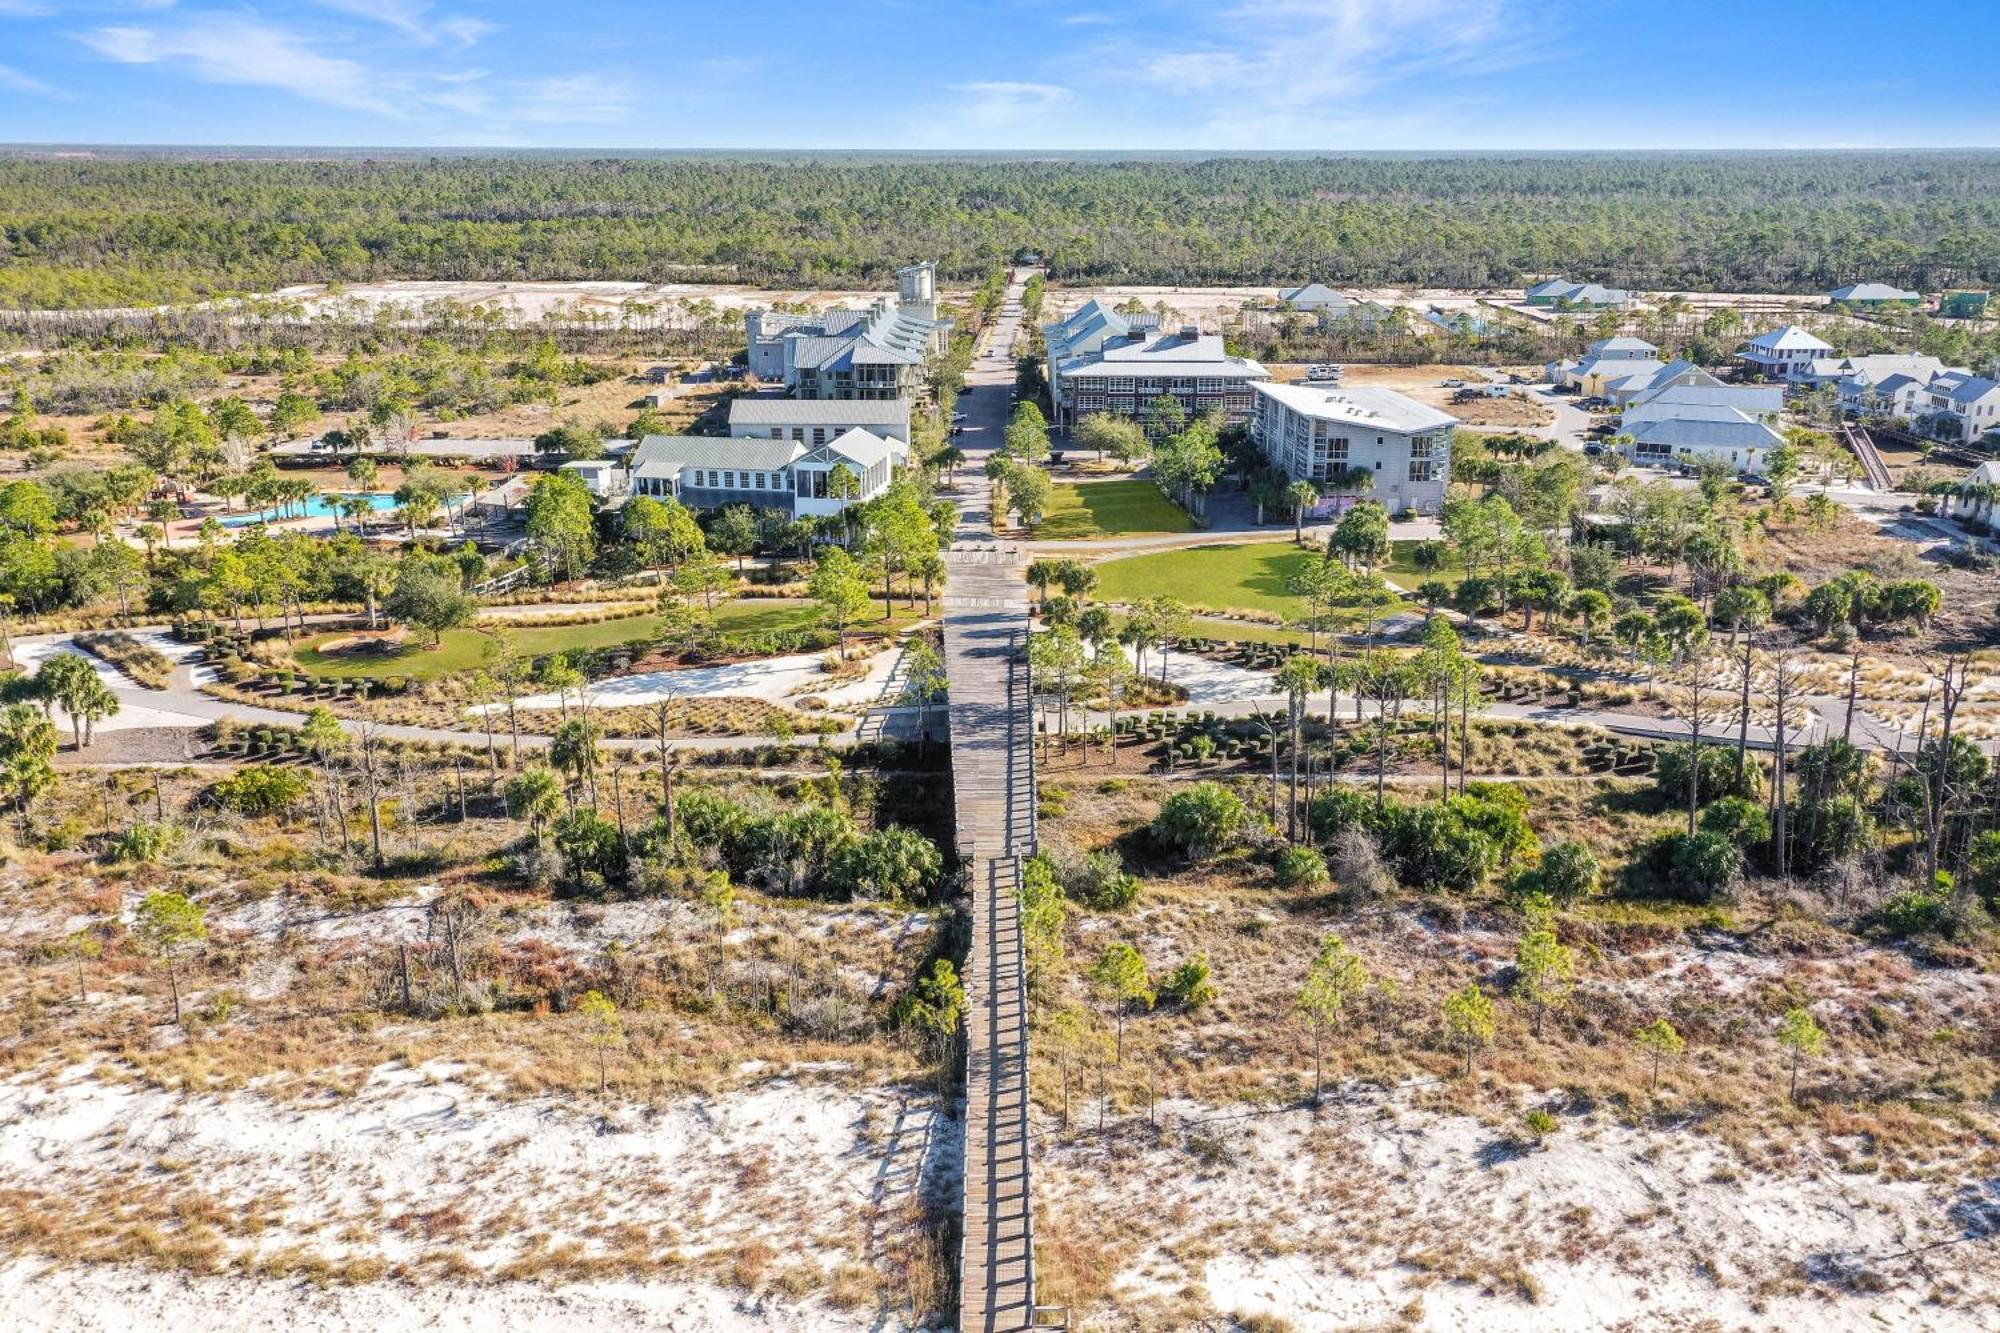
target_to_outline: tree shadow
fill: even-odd
[[[2000,1176],[1960,1186],[1947,1210],[1948,1219],[1966,1239],[1984,1239],[2000,1236]]]
[[[1481,1169],[1488,1170],[1526,1157],[1532,1149],[1513,1138],[1500,1138],[1483,1145],[1475,1152],[1475,1160]]]

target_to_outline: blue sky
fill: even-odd
[[[2000,48],[2000,3],[1927,4],[1908,17],[1924,39],[1872,46],[1886,15],[1880,5],[1820,0],[1810,6],[1496,0],[1066,0],[842,0],[685,3],[681,0],[451,3],[431,0],[0,0],[0,141],[381,146],[1207,149],[1688,148],[2000,145],[2000,98],[1978,57]]]

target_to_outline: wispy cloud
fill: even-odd
[[[319,52],[295,33],[246,16],[199,13],[172,27],[121,25],[103,27],[82,35],[83,43],[102,56],[118,63],[180,67],[199,79],[211,83],[279,88],[337,106],[389,115],[399,112],[377,79],[360,62]]]
[[[1398,110],[1373,101],[1404,85],[1416,96],[1427,81],[1499,72],[1540,58],[1544,53],[1532,13],[1515,0],[1239,0],[1233,6],[1193,17],[1190,39],[1164,49],[1117,51],[1136,79],[1190,97],[1206,114],[1207,130],[1232,142],[1280,142],[1336,123],[1349,123]]]
[[[950,85],[950,91],[966,99],[965,110],[972,119],[987,122],[1002,122],[1044,111],[1070,100],[1074,94],[1070,88],[1057,84],[1022,81],[975,81]]]
[[[0,89],[47,97],[62,97],[67,96],[52,85],[7,65],[0,65]]]
[[[588,75],[545,77],[525,85],[511,109],[511,116],[518,121],[545,124],[610,124],[624,120],[633,110],[633,91],[623,80],[610,80]]]
[[[467,16],[434,14],[432,5],[421,0],[316,0],[325,8],[382,24],[427,47],[449,42],[467,47],[494,30],[494,25],[484,20]]]
[[[455,36],[454,19],[431,19],[428,7],[395,0],[320,0],[325,6],[379,21],[400,35],[338,55],[328,48],[332,38],[262,20],[246,13],[191,13],[167,23],[106,25],[80,35],[84,45],[104,58],[123,64],[158,66],[204,82],[278,89],[298,97],[407,123],[437,123],[451,136],[495,142],[514,138],[513,126],[529,124],[607,124],[625,121],[633,111],[633,90],[621,76],[539,74],[532,77],[497,77],[485,69],[441,67],[435,55],[413,60],[398,54],[397,43],[415,33],[410,24],[437,35],[419,44],[426,47],[473,38]]]

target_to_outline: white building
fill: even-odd
[[[852,429],[818,447],[791,440],[648,435],[638,446],[631,458],[630,491],[633,496],[674,497],[691,508],[710,509],[731,504],[783,508],[797,518],[839,514],[850,503],[863,503],[885,492],[908,455],[901,442],[882,439],[864,430]],[[830,479],[836,467],[844,467],[857,478],[858,491],[848,502],[834,496]]]
[[[2000,426],[2000,382],[1962,370],[1946,370],[1934,377],[1921,395],[1917,421],[1928,422],[1932,435],[1957,443],[1969,444]]]
[[[1705,461],[1718,461],[1737,474],[1760,471],[1771,451],[1784,443],[1783,436],[1771,426],[1728,406],[1687,406],[1674,415],[1627,423],[1623,431],[1633,439],[1626,452],[1635,463],[1693,468]]]
[[[926,262],[898,269],[899,292],[896,298],[879,298],[863,309],[834,309],[811,314],[752,311],[745,316],[750,371],[761,379],[782,383],[797,397],[815,399],[887,399],[916,397],[922,387],[922,372],[928,357],[948,349],[953,322],[939,315],[935,289],[935,264]]]
[[[1945,511],[1963,524],[1991,532],[2000,524],[2000,504],[1995,497],[2000,495],[2000,461],[1989,460],[1980,464],[1959,484],[1960,494],[1945,497]]]
[[[1258,403],[1252,426],[1254,441],[1270,464],[1293,479],[1318,483],[1324,491],[1335,489],[1341,473],[1354,467],[1368,471],[1374,480],[1367,494],[1395,512],[1437,513],[1442,507],[1449,479],[1451,442],[1459,419],[1390,389],[1370,387],[1337,388],[1300,383],[1259,382],[1250,386]]]
[[[1745,343],[1737,354],[1737,358],[1750,368],[1767,378],[1792,383],[1812,382],[1816,362],[1834,352],[1832,346],[1797,325],[1786,326],[1761,334]]]
[[[1253,410],[1251,383],[1270,378],[1267,369],[1254,360],[1227,353],[1222,338],[1186,324],[1171,334],[1157,330],[1157,319],[1124,317],[1095,299],[1064,320],[1045,326],[1050,392],[1054,410],[1053,426],[1072,429],[1083,417],[1100,411],[1143,419],[1148,405],[1161,396],[1174,397],[1190,419],[1219,407],[1233,420],[1247,419]]]

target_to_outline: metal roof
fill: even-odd
[[[1459,425],[1459,418],[1390,389],[1379,387],[1336,388],[1300,383],[1256,383],[1253,390],[1313,419],[1332,421],[1403,434]]]
[[[909,403],[899,399],[863,400],[822,400],[753,396],[736,398],[730,405],[729,420],[732,431],[745,426],[795,425],[858,426],[895,426],[901,428],[891,433],[906,436],[909,428]]]
[[[743,437],[712,437],[647,435],[632,454],[631,467],[635,474],[653,477],[674,475],[686,467],[771,471],[783,470],[807,450],[800,442]]]
[[[1751,338],[1744,344],[1745,348],[1763,352],[1771,352],[1791,350],[1808,350],[1818,352],[1832,352],[1833,347],[1798,325],[1786,325]]]

